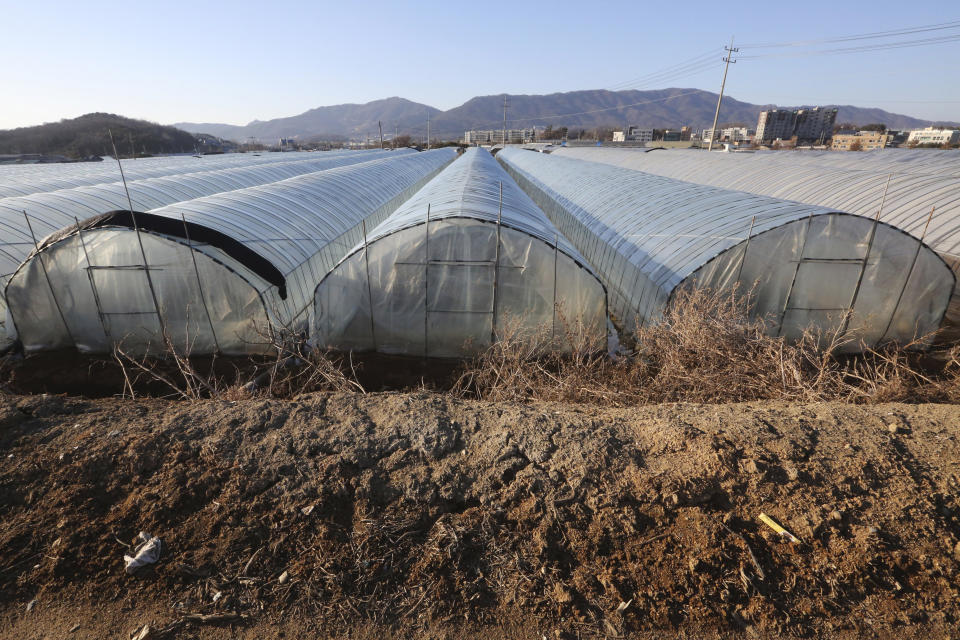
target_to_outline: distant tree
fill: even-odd
[[[395,148],[406,147],[411,146],[412,142],[411,136],[403,134],[405,135],[399,135],[395,138],[393,142]]]
[[[833,134],[843,130],[858,130],[858,125],[851,123],[838,123],[833,128]]]
[[[598,126],[593,131],[593,139],[600,141],[612,141],[614,128],[607,126]]]
[[[860,131],[873,131],[882,133],[886,133],[887,128],[886,124],[878,123],[876,124],[870,124],[860,127]]]
[[[859,139],[852,142],[849,147],[849,151],[862,151],[863,147],[862,143]]]
[[[554,128],[553,125],[548,125],[540,134],[539,138],[542,140],[561,140],[566,137],[568,129],[565,127]]]

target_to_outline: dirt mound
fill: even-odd
[[[187,613],[238,615],[224,620],[255,638],[282,621],[302,633],[412,633],[579,637],[673,633],[767,637],[949,634],[958,625],[960,410],[957,406],[812,404],[663,405],[621,410],[549,404],[496,404],[455,400],[441,394],[315,394],[288,401],[199,402],[80,400],[49,396],[5,396],[0,405],[0,635],[28,637],[42,625],[66,624],[61,607],[81,607],[75,637],[118,636],[107,624],[123,619],[122,634],[145,623],[170,630],[167,636],[233,632],[184,621]],[[129,577],[121,557],[140,530],[161,537],[165,549],[159,562]],[[764,511],[801,540],[789,543],[757,519]]]

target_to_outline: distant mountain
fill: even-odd
[[[718,95],[712,92],[694,89],[671,88],[662,90],[641,91],[635,90],[622,91],[592,90],[540,95],[508,95],[508,126],[514,128],[548,125],[589,128],[600,126],[620,126],[628,124],[659,128],[678,127],[688,125],[696,129],[709,127],[713,121]],[[433,123],[438,133],[453,134],[475,128],[498,128],[502,126],[503,94],[473,98],[462,105],[445,112],[435,118]],[[926,126],[931,122],[908,116],[890,113],[876,108],[864,108],[848,105],[822,105],[839,107],[837,122],[850,122],[858,124],[883,123],[894,129]],[[758,105],[741,101],[725,95],[720,115],[720,123],[740,122],[755,128],[760,111],[777,107],[772,104]],[[560,113],[562,117],[545,117]]]
[[[302,139],[319,138],[355,137],[378,134],[378,120],[383,123],[384,133],[392,134],[395,126],[401,131],[425,129],[427,114],[433,117],[441,111],[435,108],[397,97],[393,97],[362,104],[345,104],[315,108],[298,115],[265,121],[255,120],[244,126],[209,123],[178,123],[173,126],[195,133],[203,132],[240,142],[251,137],[266,141],[284,137],[294,137]]]
[[[190,152],[196,148],[196,141],[192,134],[176,128],[107,113],[91,113],[79,117],[41,125],[0,131],[0,154],[57,154],[73,158],[112,154],[108,131],[112,131],[120,154],[126,156],[132,153],[131,144],[137,154],[152,154]]]
[[[427,112],[431,114],[431,134],[445,138],[461,137],[466,129],[500,129],[503,118],[503,94],[473,97],[458,107],[442,112],[432,107],[395,97],[363,104],[351,104],[316,108],[296,116],[265,121],[254,121],[244,126],[203,123],[179,123],[175,126],[193,132],[204,132],[238,141],[251,137],[267,141],[281,137],[315,138],[326,137],[357,137],[377,133],[377,120],[383,121],[385,134],[397,127],[401,133],[420,135],[424,132]],[[587,128],[630,124],[660,128],[690,126],[696,129],[709,127],[712,122],[717,100],[717,93],[695,89],[672,88],[652,91],[624,91],[590,90],[540,95],[508,95],[508,128],[520,128],[549,125]],[[849,105],[822,105],[839,107],[837,122],[860,124],[883,123],[894,130],[928,126],[930,121],[888,112],[878,108],[866,108]],[[720,123],[743,123],[754,128],[760,111],[777,106],[750,104],[725,95],[720,117]]]

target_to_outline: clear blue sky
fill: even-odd
[[[271,0],[127,2],[2,0],[3,37],[0,41],[0,128],[37,124],[104,110],[165,123],[183,121],[235,123],[293,115],[317,106],[365,101],[397,95],[447,110],[478,94],[551,92],[611,87],[714,50],[717,63],[685,77],[673,77],[634,88],[693,87],[716,91],[719,87],[721,49],[733,34],[738,43],[767,43],[828,38],[960,20],[958,0],[798,2],[794,3],[593,1],[513,2],[346,2]],[[936,45],[852,54],[743,60],[731,68],[726,94],[749,102],[790,104],[830,102],[872,106],[925,118],[960,120],[960,40]],[[898,38],[935,37],[960,33],[955,29]],[[849,46],[845,43],[808,47],[804,50]],[[781,51],[743,49],[742,54]]]

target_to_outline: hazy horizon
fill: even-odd
[[[295,115],[320,106],[368,102],[396,95],[446,111],[479,94],[546,94],[589,89],[658,89],[688,86],[718,92],[721,79],[723,48],[734,33],[739,61],[731,67],[724,94],[753,104],[844,104],[875,108],[928,120],[960,121],[960,86],[951,81],[960,52],[959,29],[945,27],[880,38],[839,38],[946,23],[957,6],[942,1],[911,4],[909,16],[894,2],[810,3],[801,6],[769,6],[758,12],[750,2],[729,3],[717,16],[712,3],[687,3],[681,13],[672,6],[640,7],[621,0],[583,5],[564,0],[545,8],[502,2],[467,7],[422,2],[406,6],[377,1],[365,4],[362,11],[341,4],[282,1],[267,5],[242,0],[234,3],[187,3],[177,0],[155,7],[111,2],[18,4],[5,9],[8,26],[5,44],[18,63],[0,67],[0,83],[11,98],[0,109],[0,129],[34,125],[101,111],[168,124],[186,122],[237,124]],[[835,49],[874,45],[880,49],[823,54]],[[881,47],[925,39],[921,46]]]

